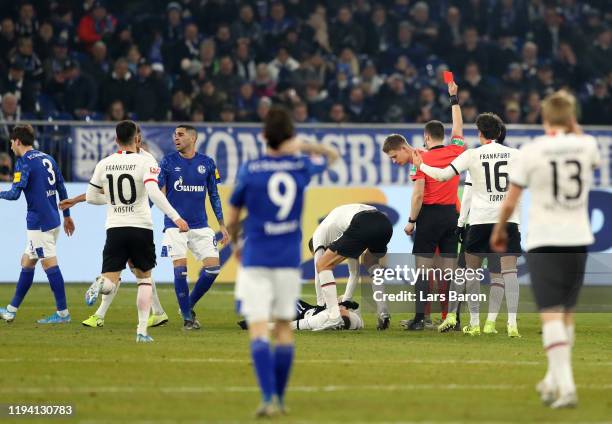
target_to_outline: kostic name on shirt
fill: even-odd
[[[119,214],[135,213],[134,212],[134,206],[132,205],[128,205],[130,206],[113,206],[114,213]]]

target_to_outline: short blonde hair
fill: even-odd
[[[573,95],[565,91],[557,91],[544,99],[542,103],[542,120],[551,126],[559,126],[571,128],[576,118],[576,100]]]

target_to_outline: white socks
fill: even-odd
[[[468,303],[470,314],[470,326],[480,326],[479,311],[480,302],[477,300],[471,300],[472,297],[477,298],[477,296],[470,296]],[[476,276],[470,274],[468,278],[466,275],[466,293],[470,295],[480,295],[480,281],[474,277]]]
[[[105,316],[118,290],[120,282],[115,287],[111,292],[107,294],[103,294],[102,297],[101,303],[95,314],[98,317],[104,319]]]
[[[376,303],[377,315],[385,314],[389,314],[388,306],[385,300],[375,300],[378,299],[384,299],[384,295],[385,291],[384,283],[379,285],[372,283],[372,291],[373,297]],[[376,264],[371,266],[368,270],[368,272],[373,282],[373,276],[377,269],[381,269],[383,268],[380,264]]]
[[[152,313],[155,315],[161,315],[165,312],[161,304],[157,293],[156,286],[156,285],[152,278],[151,277],[152,291]]]
[[[519,283],[517,275],[517,269],[512,269],[514,270],[502,271],[502,274],[505,286],[506,303],[507,307],[508,317],[508,325],[517,326],[517,314],[519,299]]]
[[[544,348],[548,358],[548,371],[545,379],[548,384],[552,383],[551,386],[558,388],[561,396],[575,392],[575,385],[571,365],[571,345],[565,325],[561,320],[556,320],[543,323],[542,327],[543,331],[542,335]]]
[[[137,297],[138,321],[137,334],[147,335],[147,326],[152,300],[152,286],[150,278],[145,278],[143,279],[137,279],[138,288]]]
[[[109,279],[105,277],[101,277],[103,278],[103,284],[100,293],[104,295],[105,294],[109,294],[114,291],[117,285],[115,284]]]
[[[328,270],[323,271],[319,272],[319,279],[321,286],[322,294],[325,301],[326,307],[329,312],[329,318],[334,319],[339,318],[340,314],[338,303],[337,289],[335,279],[332,271]]]
[[[489,309],[487,319],[487,321],[491,321],[495,322],[500,309],[504,294],[505,287],[504,286],[504,278],[500,276],[496,276],[491,278],[490,286],[489,303]]]

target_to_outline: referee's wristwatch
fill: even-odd
[[[408,222],[413,224],[417,222],[417,220],[415,219],[413,219],[409,217],[409,218]]]

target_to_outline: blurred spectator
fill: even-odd
[[[438,38],[438,25],[430,19],[430,13],[428,4],[424,1],[420,1],[415,3],[411,10],[411,16],[415,31],[414,32],[414,40],[423,45],[430,50],[433,50]]]
[[[497,43],[492,45],[489,49],[489,73],[497,76],[502,75],[507,71],[508,67],[511,63],[519,62],[520,61],[515,44],[515,37],[509,33],[499,32]]]
[[[181,69],[183,59],[187,59],[191,60],[198,59],[200,55],[200,50],[199,50],[201,39],[198,27],[195,23],[190,23],[185,26],[184,31],[183,38],[175,43],[167,43],[163,48],[164,64],[166,68],[176,73]]]
[[[2,61],[6,60],[9,53],[16,45],[17,37],[15,31],[15,26],[13,20],[9,17],[4,17],[0,23],[0,53]]]
[[[415,118],[414,106],[406,94],[406,90],[404,82],[402,78],[399,74],[393,74],[388,78],[386,84],[381,89],[379,93],[376,109],[380,114],[381,121],[387,123],[400,123],[408,121]]]
[[[523,46],[521,53],[521,58],[522,60],[521,65],[525,77],[530,78],[535,77],[537,72],[538,62],[538,48],[536,44],[532,42],[526,42]]]
[[[179,2],[170,2],[166,7],[166,27],[164,33],[164,40],[168,42],[177,42],[182,38],[184,29],[182,18],[182,8]]]
[[[448,8],[444,21],[441,23],[437,45],[437,49],[438,53],[444,56],[447,56],[452,53],[455,48],[459,47],[463,39],[462,17],[459,8],[455,6],[452,6]]]
[[[237,120],[247,122],[252,122],[256,120],[257,99],[252,84],[248,82],[243,82],[240,87],[240,89],[236,99],[237,115]]]
[[[579,90],[582,85],[586,82],[587,76],[586,69],[582,64],[578,62],[577,57],[572,47],[569,43],[564,41],[559,44],[553,67],[555,77],[565,82],[574,90]]]
[[[44,21],[40,26],[38,32],[35,37],[34,48],[36,54],[42,62],[43,62],[52,55],[53,48],[54,44],[54,32],[53,25],[48,21]]]
[[[257,117],[260,122],[264,121],[272,105],[272,102],[270,98],[266,97],[262,97],[259,101],[257,107]]]
[[[365,43],[365,35],[362,28],[358,25],[354,25],[351,8],[347,5],[343,5],[338,8],[338,10],[335,21],[331,27],[330,34],[330,42],[334,53],[339,54],[342,48],[349,47],[356,51],[361,51]]]
[[[293,25],[293,21],[288,16],[287,18],[284,4],[280,1],[274,1],[270,7],[270,14],[268,18],[264,20],[263,29],[266,39],[265,41],[266,45],[272,48],[277,47],[285,32]]]
[[[548,6],[545,11],[543,21],[535,31],[535,41],[541,56],[551,57],[556,55],[561,41],[572,41],[572,30],[568,25],[563,22],[563,17],[558,9],[553,6]]]
[[[410,22],[404,21],[399,24],[397,35],[397,38],[392,48],[390,48],[385,56],[385,64],[384,69],[389,70],[393,65],[397,57],[404,56],[411,58],[411,61],[418,66],[423,66],[426,58],[426,51],[424,47],[414,41],[413,36],[414,32],[414,28]]]
[[[589,60],[593,69],[593,72],[600,75],[605,75],[612,71],[612,30],[609,28],[605,28],[599,32],[589,52]]]
[[[350,91],[349,99],[346,104],[346,110],[348,114],[348,119],[352,122],[362,122],[367,121],[372,113],[371,109],[367,103],[362,87],[353,87]]]
[[[544,62],[538,67],[536,76],[535,80],[531,83],[532,88],[536,90],[540,95],[543,98],[555,91],[557,87],[555,81],[553,70],[551,66],[548,62]]]
[[[191,116],[190,112],[191,106],[191,101],[190,97],[185,94],[182,90],[177,90],[172,94],[171,103],[171,120],[176,121],[186,121],[190,120]]]
[[[475,103],[471,99],[463,103],[461,109],[464,123],[474,124],[479,113]]]
[[[237,74],[242,80],[251,81],[255,80],[256,70],[256,63],[251,53],[249,43],[247,39],[242,39],[237,42],[235,57],[236,68]]]
[[[310,16],[307,22],[307,27],[313,34],[312,39],[318,47],[326,52],[331,52],[330,37],[326,17],[326,9],[320,4]]]
[[[272,79],[277,82],[281,80],[289,80],[293,71],[297,70],[299,67],[299,63],[296,59],[291,57],[286,47],[280,47],[277,52],[275,59],[271,61],[268,65],[269,74]]]
[[[98,41],[92,46],[90,59],[85,62],[83,66],[83,70],[93,77],[97,82],[98,84],[106,79],[112,70],[111,62],[108,58],[108,50],[106,44],[102,41]],[[61,40],[57,42],[61,44],[57,48],[61,48],[67,53],[67,48]]]
[[[0,182],[12,182],[13,176],[13,167],[11,158],[9,154],[5,152],[0,152]]]
[[[253,9],[251,5],[247,3],[243,3],[240,7],[239,15],[239,19],[231,25],[231,35],[235,40],[246,39],[250,40],[255,46],[255,48],[259,48],[262,44],[263,38],[263,31],[260,24],[256,21]]]
[[[196,107],[200,107],[205,113],[207,121],[218,121],[220,118],[220,114],[222,106],[228,99],[225,93],[219,91],[212,80],[209,79],[204,81],[201,86],[201,92],[194,98],[193,102]]]
[[[364,88],[366,96],[374,96],[379,92],[380,88],[384,83],[384,79],[378,75],[374,62],[368,61],[365,65],[362,71],[360,80],[362,88]]]
[[[528,124],[541,124],[541,97],[537,91],[530,91],[527,96],[526,105],[524,109],[524,122]]]
[[[65,87],[64,110],[70,113],[80,120],[89,116],[96,110],[97,104],[97,87],[91,76],[82,72],[78,63],[73,60],[68,60],[64,66],[65,81],[66,81]]]
[[[23,64],[26,78],[32,81],[42,82],[43,72],[42,63],[40,59],[33,49],[33,39],[29,36],[21,36],[17,41],[17,49],[16,53],[12,58],[16,60],[20,60]]]
[[[18,19],[16,23],[16,32],[21,36],[31,36],[35,35],[39,28],[39,24],[37,18],[36,20],[34,5],[29,1],[22,1],[19,6],[19,13]]]
[[[234,46],[230,30],[229,25],[222,23],[218,27],[214,38],[218,54],[221,56],[225,56],[233,54]]]
[[[256,71],[256,75],[254,83],[255,85],[255,92],[257,97],[271,97],[275,95],[276,84],[274,80],[270,75],[269,66],[263,63],[257,65]]]
[[[77,31],[79,39],[84,45],[88,51],[94,43],[112,35],[116,28],[117,21],[112,15],[108,13],[105,5],[103,1],[94,1],[90,12],[83,16],[79,22]]]
[[[495,4],[491,12],[489,22],[490,27],[488,31],[492,38],[497,38],[502,34],[506,34],[510,36],[522,36],[526,29],[526,23],[527,13],[523,6],[523,2],[514,0],[501,0]]]
[[[136,74],[140,60],[142,57],[139,47],[135,44],[132,44],[129,48],[127,52],[126,59],[128,63],[128,68],[131,74],[134,75]]]
[[[134,111],[139,121],[160,121],[165,120],[170,101],[170,96],[166,84],[158,75],[153,72],[151,64],[147,59],[141,58],[138,64],[134,93]]]
[[[123,104],[128,110],[132,110],[133,106],[135,86],[133,75],[129,72],[127,59],[123,58],[120,58],[115,62],[113,71],[102,84],[100,88],[100,101],[102,108],[107,109],[114,100],[121,100]]]
[[[236,115],[234,106],[231,104],[227,103],[223,105],[220,115],[221,121],[221,122],[226,123],[231,123],[235,122],[235,117]]]
[[[599,79],[593,82],[592,95],[584,103],[582,107],[583,118],[582,122],[587,125],[591,124],[610,125],[612,124],[612,101],[605,81]]]
[[[209,39],[202,41],[199,47],[199,61],[201,65],[200,78],[207,78],[211,77],[218,72],[219,68],[219,61],[216,56],[216,47],[215,43],[213,39]]]
[[[11,93],[6,93],[1,97],[0,114],[0,143],[1,141],[0,151],[8,152],[10,148],[10,137],[13,126],[20,121],[21,115],[17,102],[17,99],[15,95]]]
[[[505,109],[504,117],[503,119],[506,124],[516,124],[520,122],[521,115],[520,106],[517,102],[511,101],[506,104]]]
[[[126,112],[123,102],[120,100],[114,100],[110,105],[107,112],[106,120],[113,121],[120,121],[124,120],[129,119],[129,117]]]
[[[385,7],[380,4],[376,4],[373,8],[371,19],[366,26],[366,41],[365,52],[371,55],[378,55],[379,53],[386,52],[393,42],[394,40],[394,29],[392,23],[389,21]]]
[[[194,107],[191,113],[191,119],[189,119],[193,122],[204,122],[205,118],[204,111],[199,107]]]
[[[481,42],[477,28],[474,26],[470,26],[465,28],[463,35],[463,43],[453,52],[451,62],[456,73],[463,73],[468,62],[474,62],[478,65],[479,69],[486,73],[488,65],[488,54],[485,47]]]
[[[328,122],[336,124],[340,124],[348,122],[348,118],[345,112],[344,106],[340,103],[334,103],[331,107],[329,113]]]
[[[480,111],[498,111],[499,109],[497,94],[498,94],[494,86],[488,80],[484,78],[480,71],[479,66],[476,62],[468,62],[465,67],[464,82],[464,87],[470,91],[471,96]]]
[[[437,102],[436,96],[434,90],[430,87],[425,87],[420,90],[418,105],[419,111],[416,121],[420,123],[425,123],[431,120],[443,120],[443,113],[441,107]]]
[[[220,58],[218,73],[212,78],[215,85],[220,91],[224,93],[227,98],[232,98],[238,90],[242,81],[240,77],[234,73],[234,64],[230,56],[225,56]]]
[[[309,114],[317,120],[322,121],[326,120],[329,107],[329,102],[327,90],[321,90],[320,85],[315,81],[311,81],[306,86],[304,97],[308,107]]]
[[[460,7],[461,14],[464,18],[465,24],[476,28],[479,34],[486,34],[489,28],[489,13],[488,6],[489,2],[485,0],[462,0],[455,3]]]
[[[299,102],[293,105],[292,111],[292,115],[293,119],[296,124],[317,122],[316,120],[310,117],[308,113],[308,109],[307,105],[303,102]]]
[[[0,95],[3,95],[7,93],[13,93],[16,98],[20,112],[33,113],[35,110],[35,100],[36,96],[35,91],[35,87],[25,78],[24,63],[20,58],[16,58],[11,61],[8,74],[4,78],[0,79]]]

